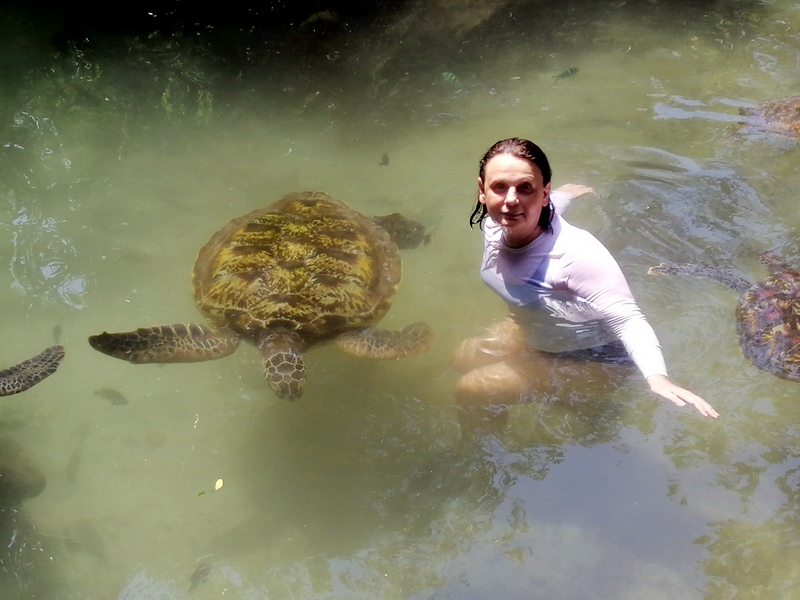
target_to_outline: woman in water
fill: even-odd
[[[478,202],[469,223],[481,225],[485,238],[481,275],[485,283],[507,302],[512,316],[491,329],[488,335],[466,340],[456,352],[456,366],[463,372],[455,391],[461,404],[479,404],[488,398],[513,399],[537,389],[537,384],[562,365],[585,359],[597,362],[634,362],[655,394],[680,406],[691,404],[703,415],[716,418],[719,414],[702,398],[670,381],[657,337],[637,305],[619,265],[604,246],[591,234],[568,223],[559,214],[573,198],[594,190],[583,186],[565,185],[551,193],[551,169],[543,150],[528,140],[513,138],[497,142],[487,151],[480,163],[478,182]]]

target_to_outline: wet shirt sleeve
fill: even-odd
[[[617,337],[621,340],[631,358],[645,377],[657,374],[668,374],[657,336],[641,311],[617,262],[601,242],[585,231],[575,228],[570,250],[564,258],[564,285],[575,294],[585,299],[601,314]]]

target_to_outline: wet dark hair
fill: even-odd
[[[479,177],[484,181],[486,164],[496,155],[507,154],[529,162],[538,167],[542,174],[544,186],[551,182],[552,171],[546,156],[540,147],[527,139],[515,138],[508,138],[497,142],[489,148],[482,158],[479,164]],[[470,228],[477,224],[481,228],[488,213],[486,205],[478,201],[470,217]],[[542,209],[538,225],[545,231],[550,231],[553,214],[552,202]]]

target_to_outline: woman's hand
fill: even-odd
[[[573,199],[589,193],[594,194],[596,193],[594,188],[578,184],[565,184],[556,189],[555,191],[566,193],[570,195]]]
[[[664,375],[653,375],[647,378],[647,382],[654,393],[672,402],[678,406],[683,406],[687,404],[693,405],[702,415],[713,418],[717,418],[719,414],[712,406],[703,399],[693,393],[674,384]]]

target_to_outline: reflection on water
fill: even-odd
[[[795,547],[797,387],[756,370],[741,356],[734,331],[735,294],[711,281],[649,278],[647,268],[662,261],[705,262],[759,275],[758,252],[769,247],[796,263],[799,183],[795,144],[765,135],[735,135],[738,109],[796,93],[798,12],[793,2],[535,2],[425,1],[315,10],[304,3],[247,11],[176,7],[129,13],[124,31],[99,22],[99,13],[54,12],[47,18],[3,7],[0,103],[0,240],[4,337],[30,356],[57,335],[70,356],[57,374],[18,397],[5,399],[0,420],[48,482],[40,495],[0,505],[4,557],[0,574],[18,583],[18,597],[98,598],[546,598],[625,597],[670,598],[791,597],[797,585]],[[571,181],[595,186],[599,196],[573,203],[568,219],[596,233],[618,258],[662,343],[673,378],[707,398],[724,416],[712,424],[653,399],[638,379],[600,390],[564,385],[549,402],[510,407],[499,419],[470,423],[454,408],[450,353],[458,342],[499,320],[505,312],[477,278],[481,234],[468,228],[477,160],[491,143],[510,134],[531,137],[549,152],[557,185]],[[85,341],[88,334],[198,318],[191,296],[190,271],[197,251],[219,225],[293,191],[323,190],[368,214],[404,213],[433,229],[429,244],[404,255],[404,280],[384,323],[390,328],[421,318],[435,326],[435,347],[425,356],[379,364],[320,347],[306,356],[314,378],[301,402],[283,403],[266,392],[254,348],[203,365],[132,366],[94,353]]]
[[[69,265],[78,253],[69,238],[61,237],[58,230],[58,224],[54,219],[26,214],[26,207],[21,207],[16,212],[16,217],[11,220],[9,236],[13,245],[13,253],[10,260],[9,269],[13,278],[11,285],[14,290],[24,296],[30,296],[38,301],[61,302],[76,310],[84,307],[82,296],[86,289],[87,281],[85,275],[69,273]]]
[[[747,252],[760,240],[778,239],[782,235],[790,236],[782,223],[776,222],[756,189],[729,164],[713,161],[704,163],[657,148],[628,147],[610,149],[610,155],[625,170],[623,176],[613,183],[607,194],[621,199],[606,210],[606,217],[613,225],[605,236],[605,242],[623,252],[626,246],[646,255],[649,260],[676,260],[691,257],[696,261],[724,264]],[[749,231],[749,236],[743,236],[741,231]]]

